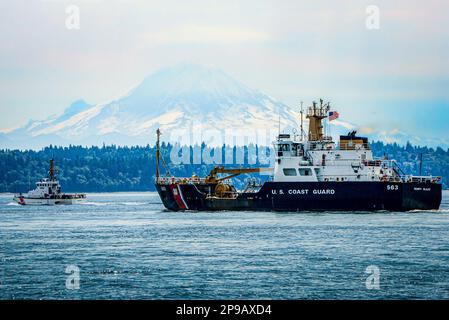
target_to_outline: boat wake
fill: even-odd
[[[7,203],[6,206],[20,206],[18,203],[14,202],[9,202],[11,203]]]
[[[148,203],[144,202],[123,202],[119,204],[121,204],[127,206],[138,206],[145,205]]]
[[[449,213],[449,209],[438,209],[426,210],[422,210],[416,209],[418,210],[411,210],[408,212],[413,213]]]
[[[145,202],[83,202],[79,204],[93,206],[103,206],[114,205],[133,206],[140,206],[148,204]]]
[[[81,205],[98,206],[105,206],[113,204],[114,203],[104,202],[84,202],[80,203]]]

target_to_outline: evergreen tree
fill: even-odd
[[[34,187],[34,183],[47,175],[48,163],[51,158],[55,159],[59,177],[63,190],[69,192],[100,192],[123,191],[154,191],[155,163],[155,147],[149,145],[145,146],[119,147],[115,145],[104,145],[100,147],[95,146],[89,147],[78,146],[60,147],[51,145],[39,151],[28,150],[24,151],[6,149],[0,150],[0,192],[25,192]],[[438,148],[419,147],[408,144],[404,147],[397,144],[385,144],[381,142],[372,142],[371,146],[376,157],[386,156],[397,161],[406,174],[419,174],[420,160],[420,153],[424,154],[422,170],[423,175],[443,176],[443,186],[447,189],[449,178],[449,151]],[[258,166],[258,158],[253,159],[254,151],[266,152],[265,148],[260,148],[256,145],[251,145],[247,147],[223,146],[212,150],[203,143],[185,148],[191,152],[190,158],[193,162],[193,150],[211,154],[222,151],[223,161],[226,153],[233,158],[231,163],[235,163],[238,154],[244,154],[244,164],[254,167]],[[174,176],[189,177],[194,173],[204,178],[215,165],[211,164],[179,164],[175,165],[170,163],[170,156],[173,146],[168,143],[161,143],[161,153]],[[238,187],[242,187],[244,180],[250,175],[242,175],[232,180]],[[231,167],[240,167],[240,164],[225,165]],[[165,170],[161,168],[163,175]]]

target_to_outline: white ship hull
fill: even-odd
[[[60,199],[56,198],[56,199],[34,198],[23,197],[15,196],[13,200],[19,204],[22,205],[50,205],[48,206],[57,205],[70,205],[82,202],[86,200],[85,198],[76,198]]]
[[[54,160],[50,159],[50,166],[48,178],[44,178],[36,183],[36,188],[24,194],[15,194],[13,200],[21,205],[69,205],[83,201],[86,199],[86,195],[82,193],[68,194],[62,193],[60,184],[55,175]]]

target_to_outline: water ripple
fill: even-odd
[[[212,212],[167,212],[162,206],[155,193],[125,194],[90,194],[88,202],[83,205],[44,207],[18,206],[11,202],[11,195],[0,195],[0,299],[212,299],[216,298],[247,299],[449,299],[449,194],[445,191],[442,207],[439,211],[416,211],[404,213],[340,213]],[[80,271],[80,290],[66,289],[67,265],[77,265]],[[365,284],[368,274],[364,270],[373,265],[380,269],[380,290],[368,290]]]

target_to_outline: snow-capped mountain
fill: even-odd
[[[294,127],[298,132],[299,122],[299,110],[294,110],[281,102],[259,91],[250,88],[234,79],[219,69],[191,64],[184,64],[162,69],[147,77],[138,85],[123,96],[106,103],[94,105],[81,100],[75,101],[60,115],[37,121],[30,120],[26,126],[13,130],[0,132],[0,148],[38,149],[51,144],[64,146],[70,144],[93,145],[111,144],[124,145],[145,145],[154,143],[156,129],[160,128],[163,133],[163,140],[185,144],[207,142],[205,143],[220,145],[224,142],[231,144],[242,144],[252,142],[269,145],[279,129],[290,133]],[[425,140],[397,131],[361,132],[371,139],[404,144],[408,141],[416,145],[441,146],[448,146],[445,141]],[[356,125],[339,120],[331,121],[327,132],[335,138],[339,135],[357,129]],[[211,142],[210,136],[216,134],[217,130],[222,137],[232,135],[236,137],[233,141],[217,139]],[[265,136],[260,136],[265,131]]]
[[[66,109],[62,115],[39,121],[31,121],[24,127],[8,132],[0,134],[1,147],[16,148],[39,148],[50,144],[59,145],[77,144],[92,145],[110,144],[143,145],[154,142],[156,129],[160,126],[166,140],[170,140],[169,134],[180,129],[190,130],[196,134],[200,126],[203,133],[209,130],[227,130],[231,132],[235,130],[249,130],[268,129],[277,130],[280,118],[282,129],[296,127],[297,114],[286,105],[265,94],[244,85],[218,69],[198,65],[185,64],[163,69],[147,77],[138,85],[123,97],[103,104],[91,105],[81,100],[75,102]]]

